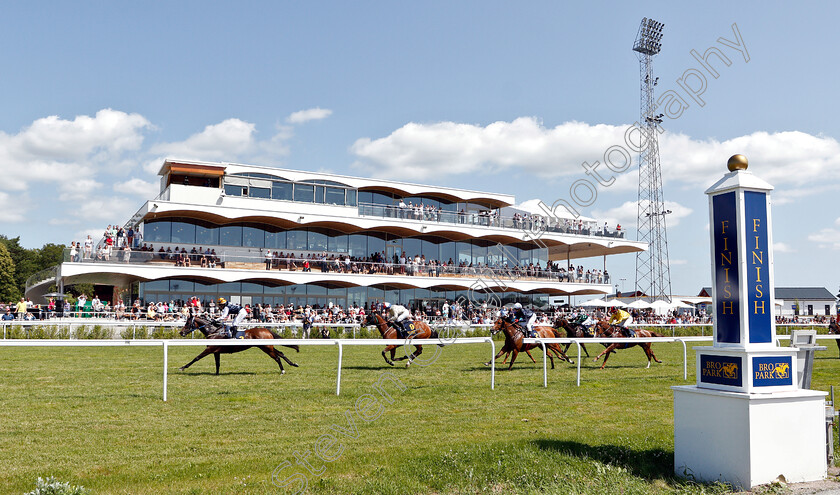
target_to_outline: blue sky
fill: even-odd
[[[632,45],[642,16],[665,22],[662,52],[655,58],[658,96],[672,89],[690,105],[679,118],[665,118],[661,146],[666,199],[675,213],[668,218],[674,292],[692,295],[709,282],[708,209],[704,190],[724,173],[727,157],[740,151],[750,157],[752,171],[775,185],[774,204],[777,285],[839,286],[834,265],[840,246],[840,214],[836,199],[840,158],[837,84],[838,8],[834,3],[710,2],[701,5],[672,2],[585,2],[474,2],[212,2],[8,3],[0,17],[0,33],[4,46],[0,84],[0,167],[5,183],[0,193],[0,232],[34,248],[48,242],[69,243],[114,222],[122,223],[157,190],[157,170],[164,156],[258,164],[390,178],[515,194],[519,202],[539,197],[549,204],[568,195],[569,184],[585,176],[580,163],[597,161],[639,115],[639,66]],[[635,217],[636,167],[605,188],[585,214],[633,226]],[[702,69],[689,50],[703,53],[715,45],[732,63],[711,60],[720,77],[705,75],[707,86],[699,106],[676,82],[689,69]],[[625,255],[609,260],[608,269],[632,288],[634,257]],[[749,57],[717,40],[737,40],[731,24],[736,23]]]

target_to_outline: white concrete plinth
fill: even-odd
[[[679,476],[706,482],[721,481],[731,483],[736,489],[749,489],[755,486],[772,482],[782,474],[788,482],[804,482],[824,479],[827,475],[824,392],[804,390],[766,394],[730,392],[687,386],[674,386],[674,417],[675,473]]]

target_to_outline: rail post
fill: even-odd
[[[547,357],[548,359],[545,343],[540,340],[537,340],[537,343],[539,343],[543,351],[543,379],[544,377],[543,383],[545,388],[547,388]]]
[[[580,386],[581,368],[582,354],[581,345],[579,341],[575,340],[574,343],[576,344],[578,352],[577,369],[577,381],[576,385],[579,387]]]
[[[336,341],[338,348],[338,367],[337,374],[336,395],[339,396],[340,394],[341,374],[342,364],[343,350],[343,346],[340,341]]]
[[[163,348],[163,401],[166,402],[167,400],[168,370],[168,343],[165,341],[162,342]]]
[[[491,346],[491,357],[490,361],[491,365],[491,390],[495,389],[495,348],[495,344],[492,339],[492,337],[487,337],[486,340]]]

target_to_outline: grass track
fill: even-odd
[[[664,364],[645,369],[644,353],[637,348],[620,351],[601,372],[591,360],[584,361],[581,388],[574,385],[576,367],[564,363],[549,372],[549,388],[542,388],[542,362],[535,351],[536,365],[521,354],[513,371],[497,370],[496,391],[489,390],[488,345],[449,346],[427,367],[389,368],[382,360],[379,347],[345,347],[341,397],[334,396],[337,348],[310,347],[286,353],[300,365],[281,376],[275,364],[257,349],[222,358],[222,376],[213,376],[213,358],[207,358],[183,373],[176,370],[201,350],[197,347],[170,347],[169,403],[162,402],[162,350],[157,348],[0,348],[0,432],[0,492],[21,493],[32,489],[35,478],[49,475],[91,488],[96,493],[283,493],[270,482],[273,470],[286,460],[292,465],[279,471],[279,480],[301,473],[311,493],[676,493],[725,492],[725,487],[692,485],[673,478],[673,414],[671,385],[683,384],[681,344],[656,344],[653,348]],[[344,414],[388,370],[407,387],[403,392],[388,384],[393,403],[382,402],[381,416],[367,423],[354,415],[358,433],[355,439],[335,433],[342,453],[326,464],[310,454],[309,463],[324,473],[316,477],[296,463],[295,452],[302,457],[333,424],[348,427]],[[819,390],[840,382],[840,361],[834,348],[817,355],[813,385]],[[693,352],[689,351],[689,383],[693,383]]]

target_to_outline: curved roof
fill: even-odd
[[[424,185],[398,181],[347,176],[318,172],[301,171],[269,167],[217,162],[205,162],[167,158],[163,163],[157,175],[164,176],[172,170],[184,173],[195,167],[196,172],[207,173],[212,170],[215,174],[240,175],[249,173],[269,175],[288,180],[298,182],[323,180],[342,184],[363,191],[391,192],[403,196],[420,196],[441,199],[452,202],[456,201],[476,203],[489,208],[499,208],[513,205],[515,201],[514,195],[484,192],[440,186]]]

